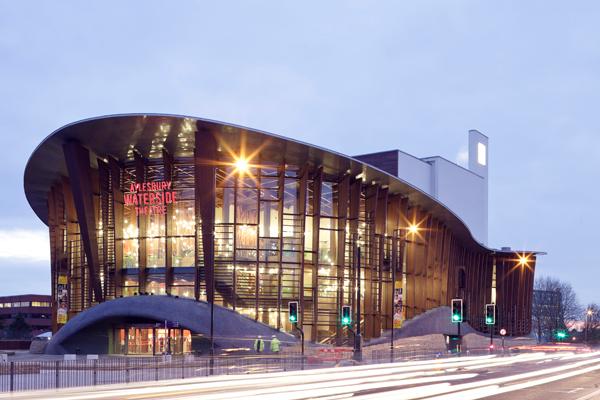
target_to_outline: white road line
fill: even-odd
[[[593,399],[597,396],[600,395],[600,389],[590,393],[576,399],[577,400],[588,400]]]

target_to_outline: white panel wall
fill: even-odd
[[[488,236],[488,174],[489,160],[488,137],[475,130],[470,130],[469,135],[469,169],[464,168],[441,157],[418,158],[401,151],[398,152],[398,176],[409,183],[435,198],[450,209],[465,222],[473,235],[480,243],[487,244]]]
[[[432,187],[432,172],[431,165],[423,160],[406,153],[399,151],[398,154],[398,176],[405,181],[425,192],[433,196]]]
[[[457,165],[441,157],[434,157],[427,159],[432,165],[434,180],[434,197],[449,208],[455,213],[466,223],[476,240],[485,244],[487,243],[487,179]]]

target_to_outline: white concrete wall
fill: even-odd
[[[398,176],[407,182],[428,194],[433,196],[432,189],[432,169],[430,164],[421,159],[404,152],[400,151],[398,153]]]
[[[434,183],[433,196],[449,208],[455,213],[466,223],[476,240],[487,245],[487,179],[486,179],[443,158],[439,157],[433,157],[426,160],[431,163]]]
[[[470,130],[469,135],[469,169],[464,168],[441,157],[418,158],[399,150],[398,157],[398,176],[409,183],[435,198],[450,209],[465,222],[476,240],[487,245],[488,235],[488,174],[489,160],[488,137],[475,130]]]

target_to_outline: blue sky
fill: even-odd
[[[64,124],[87,117],[125,112],[158,112],[184,114],[220,120],[269,131],[350,154],[397,148],[418,156],[440,155],[455,161],[467,145],[467,130],[476,128],[490,137],[490,245],[544,250],[549,253],[539,261],[537,273],[571,281],[583,302],[600,301],[596,288],[600,276],[594,250],[598,236],[599,211],[596,205],[600,150],[600,43],[599,6],[598,2],[508,1],[388,1],[302,2],[251,1],[241,2],[73,1],[51,2],[0,2],[0,133],[4,149],[0,162],[0,295],[49,291],[47,231],[27,205],[22,188],[22,174],[29,154],[46,135]]]

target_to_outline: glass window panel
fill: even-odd
[[[194,257],[195,257],[195,238],[181,237],[183,238],[172,238],[172,267],[189,267],[195,265]]]
[[[122,241],[123,243],[123,268],[139,268],[139,251],[138,253],[139,245],[139,239],[127,239]]]
[[[266,189],[276,189],[278,186],[278,178],[276,177],[268,177],[262,176],[260,182],[261,188]]]
[[[322,182],[321,205],[321,215],[330,216],[334,216],[334,203],[333,199],[334,195],[333,183],[329,182]]]
[[[245,224],[236,226],[236,248],[239,249],[243,248],[248,249],[256,249],[257,245],[257,227],[254,225],[248,225]]]
[[[258,210],[257,191],[253,189],[238,189],[237,196],[237,208],[236,213],[237,219],[237,223],[248,224],[257,224]]]
[[[156,268],[165,266],[165,246],[166,240],[163,236],[162,238],[146,239],[146,259],[148,268]]]
[[[291,179],[285,179],[284,196],[284,213],[294,214],[298,212],[298,206],[297,208],[298,198],[298,192],[299,182],[295,179]]]
[[[122,234],[124,239],[133,238],[137,238],[139,235],[137,218],[134,206],[124,206],[124,211],[123,230]]]
[[[177,197],[178,201],[181,200],[194,200],[194,188],[177,188]]]
[[[173,219],[174,223],[173,230],[173,235],[193,235],[195,232],[195,221],[194,202],[188,200],[186,201],[178,201],[174,206]]]
[[[152,214],[148,216],[149,220],[146,235],[148,237],[154,237],[165,236],[165,215],[159,214]]]
[[[152,293],[158,295],[165,295],[165,278],[163,274],[150,274],[147,279],[146,288],[146,293]]]
[[[279,195],[278,194],[278,189],[261,189],[261,199],[266,200],[277,200]]]
[[[193,298],[194,296],[194,287],[192,286],[173,286],[171,289],[171,294],[172,296],[176,296],[188,298]]]
[[[257,256],[257,253],[255,248],[253,249],[244,249],[240,250],[240,249],[236,250],[236,259],[240,261],[255,261]]]
[[[215,222],[216,224],[225,223],[234,223],[234,188],[217,188],[216,193],[216,203]]]
[[[136,293],[138,292],[138,276],[136,275],[127,275],[124,279],[123,285],[124,287],[122,288],[123,296],[132,296]]]
[[[260,207],[260,225],[259,225],[261,237],[279,237],[279,217],[278,202],[261,202]]]

